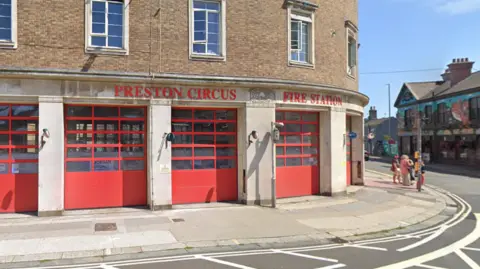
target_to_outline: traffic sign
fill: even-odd
[[[357,133],[353,132],[351,132],[347,135],[352,139],[355,139],[357,137]]]

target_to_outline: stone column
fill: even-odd
[[[48,129],[50,136],[48,141],[39,149],[38,172],[38,216],[53,216],[62,215],[64,208],[64,141],[64,113],[63,98],[59,97],[39,97],[39,143],[41,146],[42,129]]]
[[[320,112],[320,194],[322,195],[329,196],[345,194],[347,185],[346,180],[346,116],[345,109],[337,108],[332,108],[327,111]]]
[[[170,100],[151,100],[148,111],[148,138],[147,142],[148,162],[148,181],[147,179],[148,201],[149,207],[153,210],[171,209],[172,205],[172,185],[171,162],[171,143],[169,142],[166,148],[166,134],[171,133],[171,104]]]
[[[364,164],[365,166],[364,157],[364,140],[365,136],[364,129],[364,121],[362,116],[351,116],[352,124],[352,131],[358,134],[356,139],[352,139],[352,185],[364,185]]]
[[[271,125],[275,118],[275,103],[268,101],[263,102],[248,102],[245,109],[245,131],[247,137],[254,129],[259,136],[256,140],[252,138],[252,143],[248,146],[248,138],[246,139],[245,164],[246,204],[271,205],[272,199],[272,190],[271,185],[272,175],[272,164],[274,164],[271,134]]]

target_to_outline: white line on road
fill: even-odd
[[[273,252],[290,255],[305,258],[317,260],[330,262],[337,263],[338,261],[339,260],[315,256],[304,254],[292,252],[275,249],[272,249]]]
[[[334,264],[336,265],[331,265],[319,268],[316,269],[332,269],[341,268],[347,266],[344,264]]]
[[[467,247],[462,248],[466,250],[476,251],[480,251],[480,248],[475,248]]]
[[[340,244],[326,244],[328,245],[314,246],[299,247],[287,248],[282,248],[282,250],[287,251],[302,250],[316,248],[314,249],[321,247],[333,247],[340,246]]]
[[[376,268],[378,269],[402,269],[417,266],[424,263],[447,255],[459,249],[471,244],[477,240],[480,236],[480,214],[475,214],[476,220],[476,225],[474,229],[470,234],[458,241],[450,245],[445,247],[423,255],[407,260],[397,263]]]
[[[456,254],[466,263],[471,267],[469,268],[476,269],[480,269],[480,266],[468,256],[460,250],[456,250],[455,253]]]
[[[347,245],[345,246],[356,248],[371,249],[371,250],[388,251],[386,248],[374,247],[370,246],[358,245],[351,244],[353,245]]]
[[[420,267],[430,269],[447,269],[449,268],[437,267],[438,266],[425,265],[421,264],[423,265],[416,265],[416,267]]]
[[[101,263],[100,268],[105,269],[119,269],[119,268],[106,264],[102,264]]]
[[[208,261],[215,263],[221,264],[236,268],[243,269],[254,269],[256,268],[246,266],[239,264],[217,259],[211,257],[207,257],[200,255],[195,255],[196,258]]]

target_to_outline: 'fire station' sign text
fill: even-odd
[[[311,104],[327,105],[338,106],[342,106],[343,102],[341,97],[339,96],[328,95],[312,93],[290,92],[283,92],[283,102]]]

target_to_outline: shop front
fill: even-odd
[[[363,184],[363,108],[368,99],[359,93],[335,88],[296,88],[290,85],[273,85],[257,88],[244,83],[239,87],[221,78],[214,80],[185,80],[181,86],[173,84],[175,80],[160,79],[141,84],[127,81],[119,83],[113,79],[99,81],[65,79],[61,80],[33,79],[12,79],[0,81],[2,87],[10,89],[7,96],[0,94],[7,103],[0,105],[0,197],[4,202],[0,212],[38,211],[41,216],[60,215],[66,210],[126,207],[147,207],[153,210],[164,209],[180,204],[223,202],[235,202],[267,205],[272,203],[272,194],[276,193],[277,198],[344,193],[349,184]],[[281,123],[278,141],[272,138],[276,124]]]

